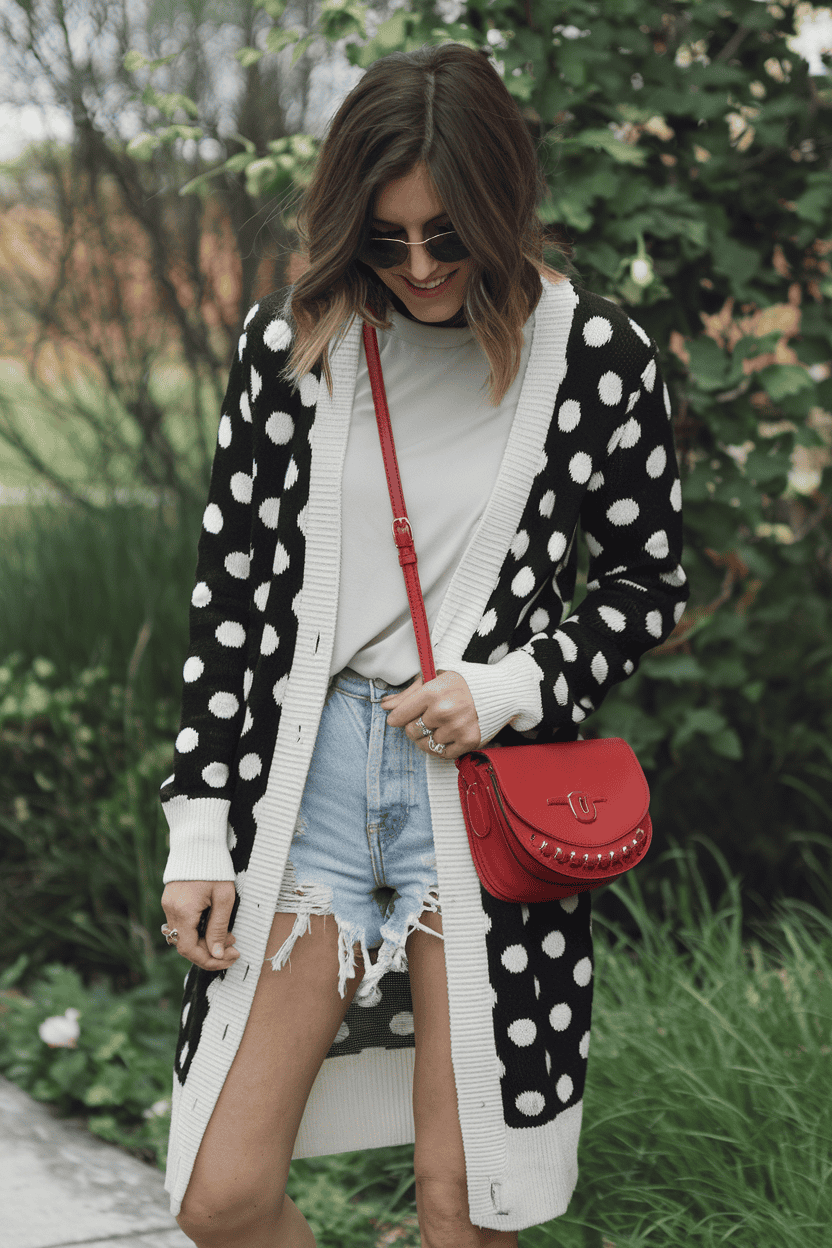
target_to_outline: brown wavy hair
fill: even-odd
[[[453,42],[405,53],[396,52],[374,62],[337,111],[323,143],[313,177],[300,202],[297,227],[309,265],[290,290],[285,311],[295,324],[294,347],[283,376],[294,381],[319,363],[331,394],[330,348],[343,337],[356,315],[377,328],[390,328],[391,292],[357,256],[370,230],[375,194],[386,184],[406,175],[424,161],[447,213],[471,255],[472,267],[464,304],[465,317],[490,363],[489,390],[492,402],[498,404],[518,372],[523,327],[541,296],[541,274],[555,283],[563,276],[543,263],[544,230],[536,211],[546,187],[530,134],[517,105],[484,53]]]

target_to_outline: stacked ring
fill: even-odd
[[[435,742],[431,731],[429,735],[428,745],[432,752],[439,754],[444,754],[446,748],[446,744]]]
[[[167,945],[175,945],[179,937],[178,929],[172,928],[166,923],[161,926],[161,932],[165,937]]]
[[[423,737],[430,736],[432,731],[425,725],[421,716],[415,721],[417,725],[420,729]]]

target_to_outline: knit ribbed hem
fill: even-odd
[[[518,732],[528,731],[540,723],[542,716],[542,705],[540,689],[541,671],[534,659],[524,651],[514,651],[495,664],[483,664],[461,661],[454,662],[449,668],[465,678],[473,698],[479,722],[482,747],[510,722]]]
[[[163,883],[189,880],[234,881],[235,873],[227,843],[229,800],[217,798],[190,798],[185,795],[178,795],[164,802],[163,808],[170,830],[170,852],[163,876]]]

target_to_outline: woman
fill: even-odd
[[[417,1204],[423,1248],[517,1245],[517,1231],[563,1213],[573,1189],[589,1033],[592,973],[589,894],[530,906],[500,902],[481,889],[470,858],[452,760],[484,741],[570,740],[607,691],[674,628],[688,594],[680,561],[680,493],[665,391],[651,340],[615,304],[581,290],[544,267],[536,205],[542,182],[522,115],[484,55],[450,43],[376,61],[338,110],[300,214],[311,263],[283,306],[272,295],[249,312],[230,376],[200,546],[175,773],[160,790],[172,837],[163,901],[169,938],[190,962],[176,1065],[168,1185],[181,1227],[202,1248],[309,1248],[315,1238],[284,1190],[290,1158],[414,1141]],[[423,685],[395,549],[360,322],[375,326],[439,674]],[[572,615],[579,520],[590,552],[588,594]]]

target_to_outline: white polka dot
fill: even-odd
[[[554,640],[558,642],[564,658],[565,662],[573,662],[577,659],[578,651],[578,647],[572,638],[560,630],[557,630],[554,634]]]
[[[350,1030],[347,1024],[344,1021],[340,1026],[334,1038],[333,1044],[343,1043],[350,1035]]]
[[[247,333],[242,333],[238,341],[238,357],[240,361],[242,361],[244,352],[247,342]]]
[[[317,401],[319,386],[318,379],[311,373],[307,373],[299,380],[299,386],[301,401],[304,406],[314,406]]]
[[[524,567],[514,577],[511,584],[511,590],[514,595],[518,597],[526,597],[533,592],[535,582],[534,575],[530,567]]]
[[[230,552],[225,558],[224,563],[227,572],[234,578],[244,580],[248,578],[249,574],[249,555],[244,552]]]
[[[260,611],[265,611],[270,591],[270,581],[265,581],[258,586],[253,595],[253,600],[255,604]]]
[[[241,735],[245,735],[251,728],[253,724],[253,719],[250,708],[246,706],[244,721],[241,731]]]
[[[180,1069],[184,1067],[189,1049],[189,1045],[187,1041],[184,1041],[178,1058]]]
[[[558,415],[558,426],[561,431],[566,432],[570,432],[574,430],[580,422],[581,416],[581,411],[580,404],[577,400],[569,399],[564,402],[561,406]]]
[[[611,323],[605,317],[594,316],[584,325],[583,334],[585,343],[590,346],[599,347],[608,342],[612,336],[613,331]]]
[[[528,548],[530,540],[528,532],[524,530],[519,530],[511,541],[510,550],[513,556],[519,560],[524,556]]]
[[[596,492],[604,483],[604,478],[603,473],[599,471],[593,474],[589,480],[587,488],[589,492]]]
[[[578,903],[578,898],[577,894],[572,896],[560,899],[559,903],[562,909],[567,913],[571,914],[576,910]]]
[[[565,939],[562,933],[558,930],[553,930],[546,936],[542,942],[542,948],[544,953],[551,958],[555,959],[561,957],[565,949]]]
[[[504,658],[509,652],[509,647],[507,643],[503,643],[490,654],[487,660],[488,664],[493,664],[498,662]]]
[[[569,693],[567,682],[563,673],[561,673],[554,685],[554,694],[559,705],[563,706],[567,705]]]
[[[406,1011],[402,1011],[392,1016],[389,1023],[389,1027],[392,1032],[397,1035],[412,1035],[414,1032],[414,1018],[412,1012]]]
[[[641,424],[632,416],[623,426],[620,446],[626,449],[630,449],[636,445],[640,439],[641,435]]]
[[[251,423],[252,420],[249,399],[247,391],[243,391],[241,395],[239,404],[241,416],[245,423]]]
[[[573,1082],[569,1075],[563,1074],[556,1083],[556,1092],[559,1099],[564,1104],[569,1100],[573,1093],[574,1087]]]
[[[555,531],[549,539],[547,550],[550,560],[555,563],[560,560],[567,548],[568,540],[565,534],[559,531]]]
[[[551,517],[555,502],[555,493],[550,490],[544,494],[539,504],[539,513],[543,518],[547,518]]]
[[[665,583],[674,587],[678,587],[686,583],[687,579],[686,575],[680,564],[675,569],[668,573],[660,573],[660,580]]]
[[[592,461],[590,456],[584,452],[579,452],[573,455],[569,462],[569,473],[573,480],[578,484],[582,484],[588,480],[592,471]]]
[[[483,615],[477,628],[478,635],[485,636],[492,632],[497,623],[497,612],[492,608]]]
[[[270,529],[277,529],[280,505],[280,499],[276,497],[271,497],[264,500],[259,506],[258,514],[263,524]]]
[[[679,602],[674,606],[673,613],[674,623],[678,623],[684,613],[685,607],[685,602]]]
[[[292,457],[289,462],[284,479],[284,490],[288,490],[295,484],[298,479],[299,473],[295,459]]]
[[[550,617],[548,612],[543,608],[538,608],[532,614],[530,618],[530,625],[534,633],[539,633],[544,631],[548,626],[550,622]]]
[[[634,665],[632,661],[628,659],[623,663],[623,669],[627,675],[631,675],[634,670]]]
[[[183,678],[186,683],[192,683],[199,679],[204,670],[204,664],[201,658],[194,656],[190,656],[186,661],[183,668]]]
[[[245,473],[239,472],[232,476],[230,484],[232,495],[236,501],[246,504],[251,501],[253,482],[251,476]]]
[[[663,382],[663,395],[665,410],[669,419],[672,414],[672,407],[669,393],[667,385]]]
[[[215,631],[215,635],[219,643],[225,646],[236,648],[242,647],[246,638],[245,630],[241,624],[231,621],[224,621],[219,625]]]
[[[641,390],[637,389],[630,394],[626,408],[626,413],[629,414],[635,406],[641,394]]]
[[[646,332],[634,321],[628,317],[630,325],[645,345],[652,346],[651,340]]]
[[[181,1021],[182,1027],[186,1025],[187,1020],[190,1010],[190,1002],[186,1002],[182,1011],[181,1017]]]
[[[528,962],[528,955],[524,946],[520,944],[514,944],[505,949],[501,957],[501,962],[505,969],[513,973],[519,973],[526,969]]]
[[[232,426],[231,421],[228,415],[224,414],[221,418],[218,429],[218,443],[224,450],[230,445],[232,437]]]
[[[274,574],[280,574],[288,568],[290,562],[287,550],[279,540],[276,544],[275,553],[272,570]]]
[[[262,769],[262,763],[260,757],[255,753],[248,753],[240,760],[238,769],[240,777],[245,780],[250,780],[256,778],[260,773]]]
[[[308,504],[302,508],[297,517],[297,525],[301,533],[305,536],[306,532],[308,509]]]
[[[180,730],[175,742],[175,748],[180,753],[190,753],[195,749],[199,741],[199,736],[197,732],[194,728],[188,727]]]
[[[545,1098],[539,1091],[526,1091],[519,1094],[515,1099],[515,1105],[518,1111],[529,1117],[534,1117],[539,1115],[545,1107]]]
[[[640,512],[639,504],[633,498],[626,498],[613,503],[607,510],[607,518],[613,525],[620,526],[629,525],[637,519]]]
[[[239,703],[237,697],[233,694],[229,692],[217,692],[211,698],[208,705],[211,712],[214,716],[224,719],[230,719],[236,714],[239,708]]]
[[[551,1058],[549,1052],[545,1051],[544,1053],[547,1075],[551,1073]]]
[[[256,400],[262,388],[262,378],[258,371],[252,367],[250,374],[250,389],[252,401]]]
[[[201,774],[204,781],[209,787],[216,788],[221,788],[226,784],[229,774],[229,769],[226,764],[219,762],[213,762],[204,767]]]
[[[210,503],[206,508],[203,517],[203,526],[205,530],[213,534],[219,533],[223,526],[223,517],[220,508],[214,503]]]
[[[586,717],[586,712],[582,710],[580,706],[576,705],[572,708],[571,716],[574,723],[581,723]]]
[[[598,393],[602,402],[607,405],[613,406],[619,403],[622,397],[623,390],[622,379],[617,373],[608,370],[600,379],[598,385]]]
[[[606,659],[602,652],[598,650],[591,661],[591,672],[596,681],[599,685],[604,683],[608,675],[608,664]]]
[[[541,452],[535,474],[536,476],[541,474],[546,469],[548,462],[548,458],[545,452]]]
[[[663,446],[659,445],[650,453],[646,462],[646,469],[649,476],[654,479],[660,477],[664,472],[667,462],[667,455]]]
[[[212,596],[211,591],[206,583],[201,581],[195,587],[192,593],[191,602],[194,607],[201,608],[207,606],[211,601]]]
[[[535,975],[533,978],[535,995],[536,999],[539,999],[540,993],[540,984],[538,979]]]
[[[243,681],[243,687],[244,699],[247,700],[250,693],[253,681],[253,673],[252,669],[248,668],[245,671]]]
[[[579,1045],[579,1054],[585,1061],[588,1057],[590,1044],[590,1032],[586,1031],[581,1038]]]
[[[498,1000],[496,991],[492,984],[490,987],[491,1005],[492,1009],[497,1006]]]
[[[277,705],[282,705],[288,683],[288,674],[277,681],[273,688],[273,696]]]
[[[641,376],[644,385],[648,393],[652,393],[655,384],[657,368],[655,359],[651,359],[646,366]]]
[[[625,630],[627,621],[625,615],[617,609],[604,605],[598,608],[599,615],[607,626],[614,632],[621,632]]]
[[[508,1034],[513,1043],[519,1047],[527,1047],[533,1043],[536,1037],[537,1031],[535,1023],[529,1018],[515,1020],[508,1028]]]
[[[300,613],[302,608],[303,596],[303,591],[300,589],[293,599],[291,604],[292,610],[298,620],[300,619]]]
[[[680,478],[676,478],[671,488],[670,495],[670,502],[673,509],[677,512],[681,510],[682,503],[681,486]]]
[[[667,557],[669,553],[669,545],[667,535],[664,530],[659,530],[652,534],[646,543],[644,549],[652,556],[657,559],[662,559]]]
[[[502,1060],[498,1058],[499,1075],[501,1079],[505,1077],[506,1073],[506,1068]]]
[[[267,418],[265,429],[269,438],[277,445],[283,445],[289,442],[294,431],[294,423],[292,418],[288,413],[276,411]]]
[[[566,1002],[555,1005],[549,1013],[549,1020],[553,1030],[560,1032],[566,1030],[571,1023],[572,1015],[572,1010]]]
[[[279,351],[285,349],[291,341],[291,329],[284,319],[276,319],[271,321],[264,331],[263,338],[264,344],[273,351]]]
[[[592,976],[592,966],[591,961],[588,957],[584,957],[577,962],[573,970],[573,977],[575,981],[579,986],[584,987],[588,985]]]
[[[262,634],[260,650],[263,655],[271,655],[278,648],[279,638],[273,626],[266,623]]]
[[[646,617],[645,624],[647,630],[650,635],[655,638],[660,638],[663,630],[663,622],[661,614],[658,610],[649,611]]]
[[[251,321],[257,313],[259,306],[259,302],[251,307],[246,316],[243,323],[243,327],[247,328]]]

